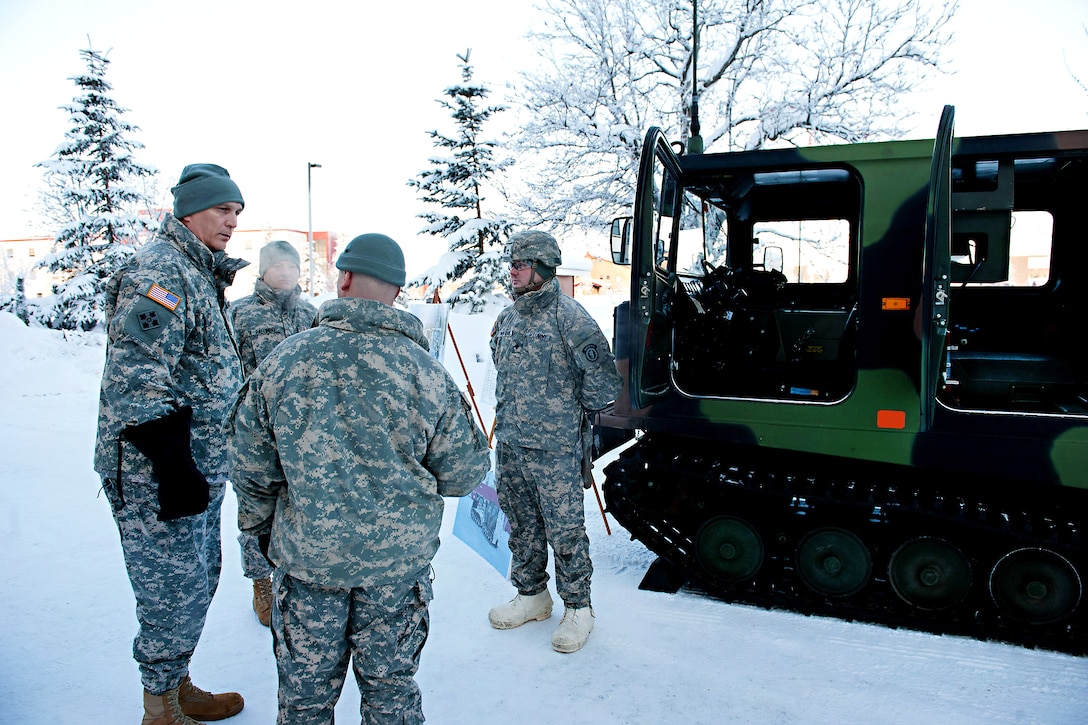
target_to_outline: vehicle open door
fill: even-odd
[[[643,147],[635,196],[631,257],[633,298],[629,311],[629,329],[631,333],[629,384],[632,408],[646,408],[668,390],[672,318],[668,313],[672,295],[669,272],[663,263],[677,233],[681,198],[680,165],[660,128],[653,127],[647,133]]]
[[[922,365],[921,370],[921,408],[920,431],[927,431],[932,426],[938,391],[943,384],[944,360],[946,354],[950,299],[951,265],[952,209],[951,186],[954,127],[954,106],[944,106],[934,144],[928,195],[925,237],[923,290],[921,300]]]

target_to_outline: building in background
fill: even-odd
[[[626,265],[618,265],[612,262],[610,257],[602,257],[587,252],[586,259],[589,264],[589,270],[587,275],[576,281],[576,288],[578,295],[627,295],[630,287],[630,267]]]
[[[41,236],[7,240],[0,240],[0,298],[14,293],[16,280],[18,274],[26,274],[25,291],[27,298],[37,298],[52,294],[53,276],[45,269],[32,270],[33,266],[51,252],[55,241],[53,237]]]
[[[18,274],[25,274],[25,293],[28,299],[41,298],[53,293],[54,276],[44,269],[34,269],[34,265],[53,251],[54,237],[40,236],[18,239],[0,240],[0,297],[13,294]],[[227,290],[227,299],[236,299],[252,293],[257,275],[260,248],[269,241],[284,240],[291,244],[299,253],[302,264],[300,282],[305,296],[314,296],[309,289],[309,264],[307,231],[268,228],[261,230],[236,230],[227,249],[228,255],[248,260],[251,264],[239,272],[232,287]],[[335,281],[333,261],[339,252],[341,235],[335,232],[315,231],[313,235],[314,259],[314,286],[316,295],[332,291]]]
[[[233,300],[252,294],[258,273],[260,249],[269,242],[279,240],[286,241],[299,252],[301,263],[301,274],[299,283],[306,297],[316,296],[333,291],[336,278],[333,262],[340,251],[342,235],[335,232],[313,231],[314,267],[314,291],[309,289],[309,261],[307,232],[303,230],[279,229],[268,228],[261,230],[235,230],[227,249],[228,254],[233,257],[244,259],[252,264],[239,271],[232,286],[226,292],[227,298]]]

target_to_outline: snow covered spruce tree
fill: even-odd
[[[473,69],[469,62],[469,50],[460,56],[462,83],[447,88],[438,103],[450,111],[457,127],[456,136],[445,136],[436,130],[429,133],[436,147],[446,150],[448,155],[430,157],[431,167],[407,182],[415,188],[422,200],[440,208],[416,215],[428,222],[422,232],[447,239],[448,250],[437,265],[409,282],[409,287],[433,289],[452,281],[458,285],[446,300],[456,307],[468,306],[471,313],[481,312],[493,298],[504,290],[508,278],[501,263],[503,247],[511,229],[511,222],[503,216],[487,216],[484,211],[484,188],[512,163],[512,159],[496,160],[497,142],[483,138],[483,126],[494,114],[506,110],[501,106],[487,106],[483,104],[491,91],[485,86],[472,83]]]
[[[53,296],[29,302],[30,316],[50,328],[91,330],[102,318],[103,289],[110,276],[134,254],[137,247],[158,227],[149,200],[156,170],[133,159],[133,151],[144,147],[127,136],[139,129],[120,119],[127,109],[119,107],[109,95],[113,87],[104,79],[109,61],[104,54],[89,48],[79,52],[87,67],[86,73],[71,78],[80,91],[70,104],[60,107],[70,114],[70,128],[51,158],[36,165],[45,169],[45,185],[41,205],[49,220],[58,224],[53,251],[36,265],[57,276]]]
[[[806,145],[837,140],[850,142],[898,137],[900,121],[911,113],[905,98],[929,72],[939,67],[940,54],[949,37],[948,24],[957,7],[953,0],[697,0],[697,15],[692,0],[545,0],[545,26],[530,36],[542,60],[539,70],[524,75],[517,92],[526,120],[515,147],[520,153],[544,160],[540,169],[520,174],[524,187],[512,194],[527,223],[600,229],[631,201],[643,134],[651,126],[661,126],[669,137],[687,142],[692,112],[693,71],[704,145],[708,151],[753,149],[774,145]]]

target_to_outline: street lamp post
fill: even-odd
[[[307,177],[308,211],[308,245],[309,267],[309,292],[311,296],[315,296],[314,289],[314,253],[312,223],[312,197],[311,170],[314,168],[321,168],[321,164],[308,162]]]

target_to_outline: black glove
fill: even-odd
[[[268,562],[273,568],[276,568],[276,563],[269,558],[270,536],[271,536],[270,531],[262,534],[257,534],[257,539],[259,550]]]
[[[168,521],[202,513],[207,509],[210,498],[209,484],[193,460],[190,443],[192,411],[191,406],[184,406],[175,412],[151,421],[124,429],[121,434],[151,461],[153,472],[158,481],[158,494],[160,510],[157,518],[161,521]]]
[[[593,450],[592,438],[593,434],[592,423],[588,412],[583,412],[581,430],[582,455],[581,468],[584,489],[588,489],[592,487],[594,483],[592,454]]]

